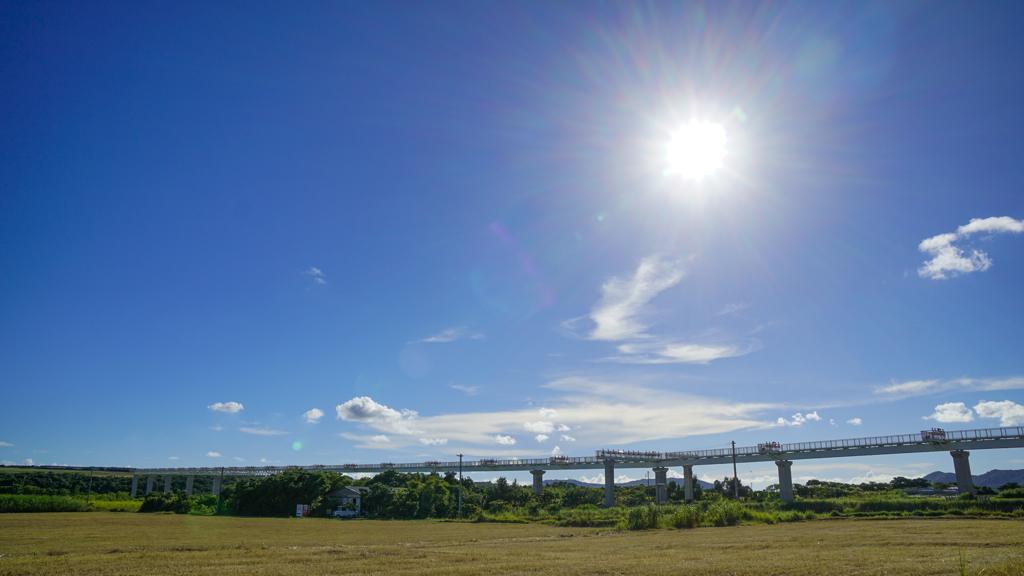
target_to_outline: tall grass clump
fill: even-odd
[[[58,512],[81,512],[89,510],[88,506],[84,500],[68,496],[30,495],[0,495],[0,513]]]

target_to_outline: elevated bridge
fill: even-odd
[[[779,472],[780,495],[783,501],[793,501],[792,468],[793,460],[948,451],[952,455],[959,493],[974,493],[967,450],[1024,447],[1024,427],[1003,427],[986,429],[959,431],[929,430],[914,434],[784,444],[768,442],[753,446],[724,449],[669,452],[609,450],[598,450],[593,457],[554,456],[535,459],[483,459],[460,461],[429,461],[414,463],[341,464],[332,465],[195,468],[157,468],[133,469],[132,497],[137,495],[139,476],[147,476],[146,493],[152,492],[156,475],[164,476],[164,493],[169,492],[172,476],[187,476],[186,491],[191,495],[194,476],[214,476],[213,492],[218,495],[223,477],[264,477],[295,469],[330,471],[340,473],[379,473],[389,470],[426,473],[448,471],[473,472],[530,471],[534,478],[533,488],[538,494],[543,488],[543,474],[549,470],[581,470],[604,469],[606,506],[614,506],[614,468],[651,468],[655,473],[658,503],[667,501],[667,472],[670,467],[682,467],[684,472],[684,492],[687,502],[693,498],[693,466],[703,465],[760,462],[775,462]]]

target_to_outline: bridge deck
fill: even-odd
[[[786,444],[767,443],[751,447],[736,447],[735,453],[736,462],[740,463],[913,453],[1024,447],[1024,427],[996,428],[938,433],[929,431],[913,434]],[[606,460],[614,460],[615,468],[643,468],[722,464],[732,463],[734,453],[731,449],[667,452],[645,452],[610,450],[599,450],[594,457],[555,456],[536,459],[484,459],[461,462],[462,472],[553,470],[579,470],[602,469]],[[142,468],[133,470],[135,474],[233,476],[267,476],[293,469],[319,470],[343,473],[378,473],[389,470],[405,472],[459,471],[459,461],[429,461],[416,463],[397,463],[247,467],[161,468]]]

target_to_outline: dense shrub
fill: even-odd
[[[68,496],[34,495],[0,495],[0,513],[52,512],[79,512],[89,510],[85,500]]]
[[[998,498],[1011,499],[1024,499],[1024,488],[1012,488],[1001,491],[996,497]]]

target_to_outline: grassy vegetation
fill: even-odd
[[[545,525],[460,522],[245,518],[163,514],[9,514],[0,516],[0,574],[219,574],[339,574],[362,573],[417,574],[597,573],[710,575],[714,574],[791,575],[851,574],[958,575],[958,547],[962,547],[965,574],[1024,575],[1024,520],[968,518],[875,520],[843,519],[770,525],[761,524],[696,530],[615,531]]]

